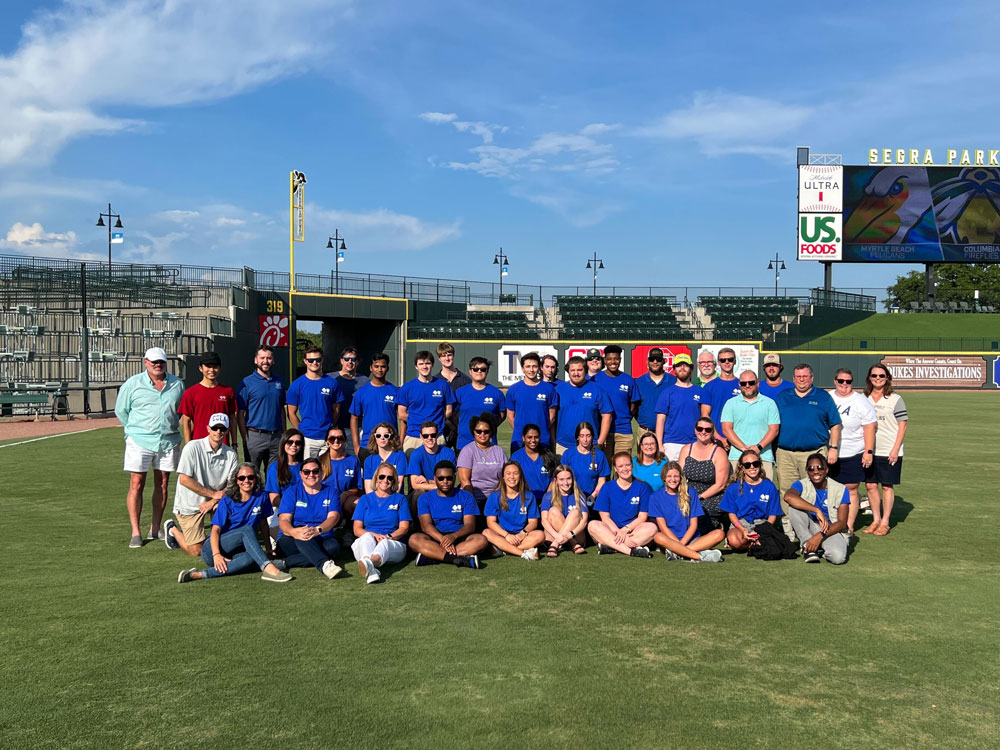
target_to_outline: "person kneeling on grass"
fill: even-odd
[[[406,546],[401,540],[408,534],[411,518],[409,505],[405,496],[398,491],[399,477],[396,467],[390,463],[382,463],[376,468],[373,478],[375,490],[360,497],[355,508],[353,518],[353,529],[356,539],[352,546],[352,551],[358,563],[360,572],[368,584],[380,583],[381,578],[380,568],[383,564],[402,561],[406,553]]]
[[[664,486],[652,494],[649,503],[649,515],[655,522],[658,530],[652,540],[663,549],[668,560],[684,559],[696,562],[722,562],[721,552],[712,548],[724,539],[722,529],[716,529],[703,535],[698,532],[699,520],[704,512],[696,491],[688,487],[679,462],[671,461],[664,464],[660,478]]]
[[[807,458],[806,465],[808,480],[794,482],[783,498],[789,507],[788,517],[798,539],[803,540],[802,547],[805,563],[820,563],[821,557],[834,564],[843,564],[847,561],[848,539],[846,532],[850,500],[848,487],[828,478],[828,463],[822,454],[814,453]]]
[[[754,528],[763,523],[773,524],[782,514],[779,492],[776,486],[767,478],[760,454],[755,449],[745,449],[739,457],[734,480],[727,489],[719,505],[720,511],[727,513],[731,524],[727,537],[729,546],[735,552],[746,552],[758,535]]]
[[[624,450],[613,455],[613,466],[618,478],[603,485],[593,506],[600,516],[600,520],[591,521],[588,525],[588,532],[598,546],[598,554],[609,554],[616,551],[633,556],[647,558],[651,556],[647,545],[657,532],[657,526],[648,521],[648,506],[651,490],[645,482],[634,480],[631,454]]]
[[[334,530],[342,519],[339,493],[335,487],[323,484],[321,463],[318,457],[309,457],[301,462],[299,472],[301,481],[288,487],[283,491],[278,512],[280,533],[277,544],[285,556],[285,563],[288,568],[313,565],[328,578],[334,579],[344,571],[332,560],[341,547],[334,537]]]
[[[245,462],[238,465],[231,475],[229,482],[213,516],[209,545],[203,546],[201,554],[208,568],[201,570],[193,568],[181,572],[178,577],[179,583],[236,574],[256,565],[263,573],[262,580],[274,582],[287,582],[294,578],[282,570],[285,561],[273,560],[269,536],[268,518],[273,511],[266,491],[260,488],[260,480],[253,463]],[[255,528],[265,540],[267,551],[262,548],[255,533]]]
[[[423,492],[418,499],[418,515],[421,531],[413,533],[409,540],[409,548],[417,553],[415,565],[420,566],[436,562],[445,562],[461,567],[479,568],[478,554],[486,548],[487,542],[483,535],[475,532],[476,520],[480,513],[474,497],[469,493],[455,487],[456,477],[456,466],[451,460],[441,460],[434,466],[432,475],[436,486],[436,490]]]
[[[584,546],[587,521],[586,506],[583,496],[577,486],[572,470],[564,465],[559,465],[553,471],[554,478],[547,492],[543,496],[541,508],[541,522],[545,535],[545,539],[549,542],[548,557],[557,557],[563,546],[571,542],[574,554],[587,554]]]
[[[487,541],[501,554],[517,555],[526,560],[539,560],[537,546],[544,541],[544,532],[538,528],[539,520],[539,511],[534,495],[527,486],[523,471],[518,463],[508,460],[502,467],[499,488],[490,494],[486,501],[484,513],[488,525],[483,534]]]

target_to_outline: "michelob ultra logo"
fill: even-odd
[[[842,260],[842,214],[799,214],[798,247],[797,256],[799,260],[812,260],[829,261]]]

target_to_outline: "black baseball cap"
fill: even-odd
[[[664,354],[661,348],[654,348],[649,351],[647,357],[647,361],[664,361]]]
[[[596,348],[592,348],[587,351],[586,356],[586,360],[603,359],[602,355],[600,350]]]

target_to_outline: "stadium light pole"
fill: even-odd
[[[111,281],[112,257],[112,219],[115,219],[114,228],[119,229],[124,228],[120,215],[113,213],[111,204],[109,202],[107,213],[103,212],[99,213],[99,219],[96,226],[101,227],[105,226],[104,218],[107,218],[108,241],[108,280]]]
[[[595,250],[593,258],[589,259],[585,268],[593,270],[593,296],[596,296],[596,283],[599,270],[603,270],[605,267],[602,259],[599,259]]]
[[[328,238],[327,249],[335,249],[335,287],[336,291],[334,293],[339,294],[339,263],[345,259],[346,244],[343,238],[339,236],[339,229],[335,229],[335,235]]]
[[[503,277],[509,274],[508,273],[509,259],[505,255],[501,246],[499,253],[495,255],[493,263],[495,265],[499,265],[499,287],[498,304],[502,304],[503,292],[502,294]]]
[[[786,270],[785,262],[781,261],[780,256],[776,253],[775,257],[769,261],[768,270],[773,270],[775,273],[775,296],[778,297],[778,282],[780,278],[780,271]]]

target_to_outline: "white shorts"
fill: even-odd
[[[677,443],[663,443],[663,452],[669,461],[678,461],[681,450],[685,444]]]
[[[325,453],[328,448],[327,443],[322,439],[313,439],[303,436],[305,442],[304,449],[304,458],[308,458],[317,457]]]
[[[181,449],[179,444],[170,449],[163,451],[149,451],[136,444],[130,437],[126,437],[125,446],[123,471],[128,472],[145,474],[151,466],[154,470],[169,472],[176,471]]]

